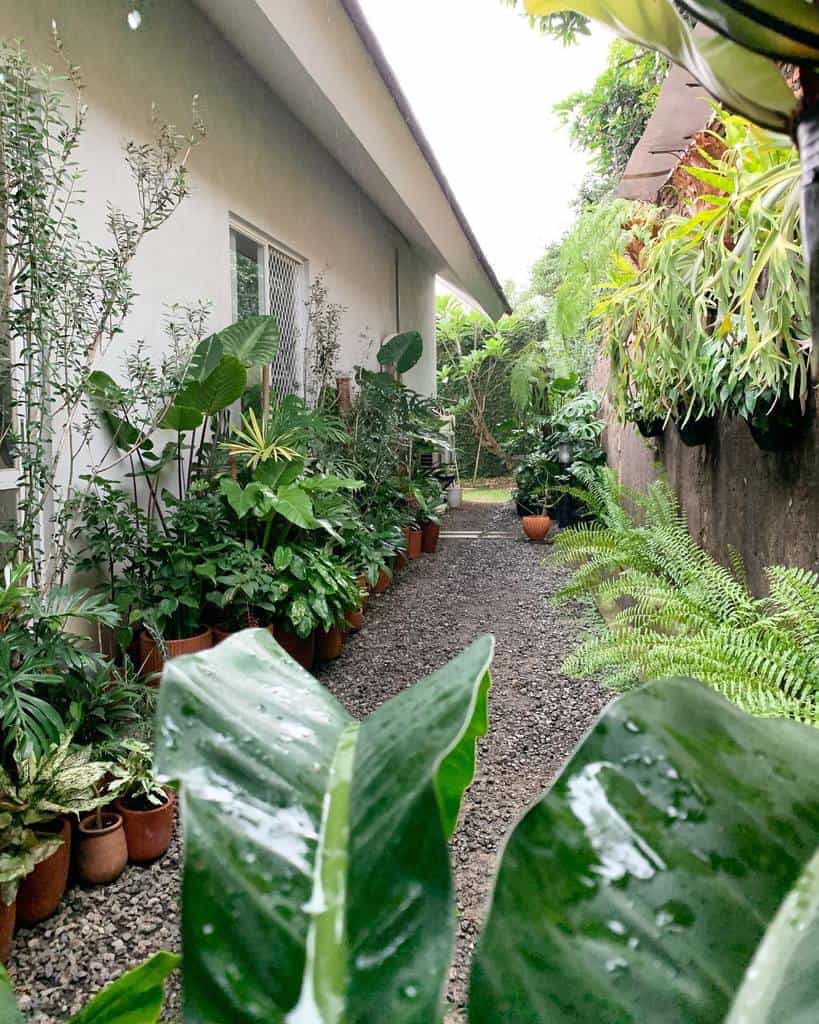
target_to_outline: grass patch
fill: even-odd
[[[501,504],[511,501],[511,490],[504,488],[477,487],[475,488],[464,488],[463,501],[469,503]]]

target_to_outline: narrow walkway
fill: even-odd
[[[465,999],[469,965],[495,868],[497,852],[506,832],[555,774],[606,701],[595,684],[571,682],[560,674],[560,665],[585,626],[582,612],[556,610],[547,600],[559,587],[563,576],[543,565],[548,549],[527,544],[511,506],[475,505],[448,516],[438,555],[412,564],[388,593],[370,602],[365,629],[349,642],[341,659],[320,672],[320,677],[353,714],[363,716],[458,653],[482,632],[494,632],[497,644],[490,707],[490,734],[481,745],[477,778],[467,798],[452,850],[458,885],[459,934],[449,996],[455,1022]],[[147,868],[131,867],[115,884],[98,889],[71,888],[56,916],[31,931],[18,933],[10,968],[28,1024],[61,1024],[105,983],[161,948],[179,949],[177,913],[179,846],[177,839],[165,859]],[[179,1013],[179,989],[174,985],[166,1016],[173,1021]]]
[[[480,746],[477,777],[467,796],[453,849],[458,895],[459,932],[449,994],[452,1010],[464,1007],[469,966],[493,878],[498,850],[508,830],[555,775],[607,701],[597,684],[570,681],[560,673],[560,666],[586,626],[583,610],[555,608],[548,600],[559,588],[565,575],[544,565],[548,549],[531,545],[524,538],[513,507],[472,504],[447,518],[438,555],[414,564],[400,576],[399,584],[374,602],[365,630],[350,642],[342,659],[322,672],[323,681],[352,713],[364,717],[386,700],[447,661],[483,632],[495,633],[496,649],[490,705],[490,733]]]

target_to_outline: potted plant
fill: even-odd
[[[274,621],[279,603],[284,597],[283,585],[276,579],[275,568],[268,561],[266,554],[250,541],[242,542],[236,541],[228,544],[217,560],[209,561],[197,571],[207,577],[212,586],[205,594],[207,605],[207,617],[213,621],[212,629],[215,643],[219,643],[233,633],[249,628],[270,627]]]
[[[789,394],[774,396],[769,393],[759,397],[755,403],[754,411],[746,417],[750,432],[757,446],[764,452],[780,452],[792,449],[804,440],[812,421],[811,408],[806,404],[804,405],[798,396],[792,398]]]
[[[106,884],[115,880],[121,875],[128,863],[128,851],[122,815],[109,810],[105,811],[100,807],[92,814],[80,819],[77,830],[76,870],[81,881],[90,885]]]
[[[434,477],[426,477],[416,484],[414,490],[418,520],[421,526],[422,536],[422,553],[434,554],[437,550],[441,522],[445,506],[443,498],[443,490],[439,482]]]
[[[17,749],[12,770],[0,769],[0,813],[11,815],[13,825],[33,832],[38,841],[50,844],[50,854],[41,858],[21,883],[18,891],[16,912],[18,925],[30,927],[48,918],[56,911],[67,884],[71,846],[71,828],[68,816],[92,810],[109,799],[98,794],[98,787],[110,767],[107,763],[93,761],[90,747],[74,747],[72,735],[67,734],[41,755]]]
[[[19,822],[19,816],[3,810],[0,814],[0,963],[5,963],[10,954],[16,919],[16,906],[18,890],[22,881],[33,872],[37,865],[51,857],[60,848],[61,838],[38,836],[33,829],[25,827]]]
[[[138,740],[128,739],[123,741],[111,771],[112,780],[108,792],[116,795],[115,810],[122,819],[129,860],[134,863],[149,863],[162,857],[169,847],[173,834],[175,798],[172,791],[158,784],[153,771],[153,756],[150,746]]]
[[[544,542],[552,526],[552,518],[546,513],[549,506],[549,499],[548,492],[545,488],[533,503],[534,511],[522,517],[523,530],[530,541],[538,543]]]
[[[695,417],[692,409],[686,410],[680,408],[674,418],[681,441],[686,447],[697,447],[708,443],[713,436],[716,426],[717,419],[715,415],[708,415],[704,411]]]

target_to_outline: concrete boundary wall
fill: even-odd
[[[801,444],[789,453],[765,453],[758,448],[743,420],[721,420],[710,444],[691,449],[683,445],[673,425],[668,428],[663,439],[645,441],[634,426],[618,424],[606,397],[609,374],[608,362],[601,356],[596,365],[590,386],[604,398],[600,416],[608,422],[603,441],[612,467],[617,470],[623,483],[641,492],[664,472],[674,487],[687,514],[692,537],[724,563],[731,544],[745,557],[750,585],[758,595],[765,592],[764,566],[778,564],[819,570],[819,426],[815,415],[811,431]]]

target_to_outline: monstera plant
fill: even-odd
[[[492,640],[486,638],[358,723],[263,631],[248,631],[205,653],[174,660],[166,666],[158,711],[157,766],[181,785],[186,860],[183,886],[184,1020],[187,1024],[441,1024],[455,925],[454,890],[447,849],[464,791],[473,778],[476,739],[486,732]],[[815,1019],[819,1005],[819,804],[813,783],[819,768],[819,737],[814,729],[795,723],[752,718],[695,682],[671,679],[629,694],[609,706],[555,782],[515,828],[503,853],[489,917],[474,958],[469,1001],[470,1024],[621,1024],[659,1021],[788,1024]],[[159,1019],[162,982],[174,959],[162,955],[104,991],[73,1024],[152,1024]],[[0,1012],[10,996],[0,971]],[[18,1021],[9,1003],[3,1021]]]
[[[809,266],[814,342],[819,338],[819,76],[819,7],[805,0],[681,0],[679,5],[716,33],[692,31],[671,0],[529,0],[524,0],[529,15],[548,17],[568,8],[598,21],[633,42],[660,51],[687,70],[724,106],[767,128],[792,134],[798,143],[803,167],[802,204],[803,235]],[[776,61],[799,66],[802,98],[799,103]],[[814,371],[819,357],[819,344],[814,344]]]

